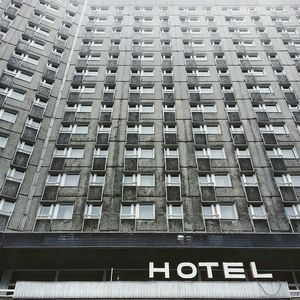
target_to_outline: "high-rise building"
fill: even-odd
[[[169,0],[163,1],[97,0],[0,0],[0,228],[1,232],[0,261],[1,275],[0,298],[31,299],[177,298],[182,299],[287,299],[300,296],[300,74],[300,0],[214,0]]]

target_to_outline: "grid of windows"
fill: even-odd
[[[208,219],[237,220],[241,211],[248,212],[254,231],[258,219],[267,221],[264,230],[269,233],[274,212],[266,205],[268,197],[275,197],[278,205],[284,202],[287,231],[300,230],[288,220],[297,219],[300,180],[299,173],[299,151],[300,115],[297,84],[300,71],[299,11],[285,4],[283,8],[261,5],[261,13],[250,5],[239,7],[222,4],[211,7],[196,5],[171,5],[172,9],[156,6],[129,6],[124,2],[124,7],[87,3],[83,18],[80,22],[82,3],[67,2],[60,5],[40,0],[37,7],[31,7],[31,17],[26,20],[26,28],[20,30],[20,39],[5,62],[0,82],[0,154],[5,162],[1,192],[3,211],[9,213],[13,212],[12,201],[18,200],[18,192],[29,193],[22,185],[25,178],[34,182],[26,168],[36,165],[36,157],[42,156],[43,167],[38,170],[37,188],[33,191],[42,208],[37,213],[39,219],[71,219],[77,206],[70,208],[69,201],[85,201],[85,210],[77,211],[87,219],[100,219],[107,207],[102,205],[103,200],[118,199],[120,231],[126,219],[155,220],[155,215],[164,215],[170,227],[175,219],[193,223],[185,217],[184,202],[194,196],[200,204],[195,214],[202,214],[205,228]],[[8,39],[11,26],[23,3],[13,0],[3,12],[0,39]],[[47,138],[42,152],[36,145]],[[47,105],[53,98],[60,104]],[[126,33],[128,45],[123,44]],[[84,27],[77,33],[78,26]]]

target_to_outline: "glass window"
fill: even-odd
[[[19,101],[23,101],[25,97],[25,93],[23,93],[19,91],[11,89],[11,91],[10,89],[7,96],[15,100]]]
[[[256,205],[250,205],[249,208],[249,210],[251,218],[260,219],[265,219],[266,217],[266,213],[264,205],[254,206]]]
[[[215,186],[220,187],[230,187],[231,185],[231,184],[230,180],[229,175],[215,175]]]
[[[154,208],[154,204],[140,204],[139,207],[139,212],[138,219],[154,219],[155,217]]]
[[[105,176],[102,175],[92,174],[90,176],[90,185],[104,185],[105,180]]]
[[[299,204],[297,205],[288,206],[284,207],[285,211],[286,214],[289,219],[299,219],[300,217],[300,206]]]
[[[259,86],[259,89],[260,93],[272,93],[272,91],[271,86]]]
[[[209,184],[211,183],[210,178],[211,177],[204,175],[206,176],[200,176],[198,177],[198,181],[200,186],[204,186]]]
[[[3,199],[1,199],[0,202],[0,214],[9,215],[11,214],[14,208],[14,204],[13,202],[9,202]]]
[[[121,205],[121,209],[120,214],[121,219],[130,219],[135,218],[135,206],[133,205]]]
[[[171,204],[167,206],[167,214],[169,219],[181,219],[183,218],[183,214],[182,205],[171,205]]]
[[[223,149],[223,148],[221,149],[210,149],[210,158],[213,159],[225,159],[225,153]]]
[[[140,175],[140,186],[147,186],[147,187],[151,186],[155,186],[155,178],[154,174],[150,175]]]
[[[142,125],[140,128],[140,133],[143,134],[154,134],[154,125]]]
[[[154,105],[141,105],[141,109],[140,107],[142,113],[154,113]]]
[[[271,126],[273,127],[273,132],[276,134],[287,134],[288,132],[287,133],[287,128],[285,126],[281,125],[275,125]]]
[[[39,210],[38,217],[39,218],[50,218],[52,217],[53,205],[41,205]]]
[[[73,134],[87,134],[88,132],[88,126],[86,125],[77,125],[77,126],[75,125],[73,130]]]
[[[206,133],[209,134],[220,134],[220,128],[217,124],[217,126],[207,126],[206,129]]]
[[[291,175],[291,179],[293,186],[298,187],[300,187],[300,175]]]
[[[70,186],[68,187],[74,186],[78,186],[79,182],[79,180],[80,176],[78,175],[69,174],[65,174],[65,180],[63,184],[61,185],[66,186]]]
[[[70,156],[68,157],[73,158],[83,158],[84,154],[84,149],[76,148],[70,148]]]
[[[205,205],[207,206],[202,206],[203,217],[206,219],[211,218],[217,218],[219,217],[216,211],[215,205]]]
[[[298,158],[298,156],[295,148],[287,149],[289,148],[282,148],[280,149],[282,154],[283,158],[290,159]]]
[[[266,105],[265,107],[267,112],[269,113],[273,113],[280,112],[280,110],[278,106],[279,105]]]
[[[96,219],[100,218],[101,214],[101,205],[87,204],[85,208],[85,218]]]
[[[140,153],[141,151],[140,157],[143,158],[154,158],[154,149],[142,148],[141,147]]]
[[[17,116],[17,114],[6,111],[2,109],[0,111],[0,119],[7,122],[11,123],[15,123]]]
[[[7,143],[8,137],[2,136],[0,134],[0,148],[5,148],[5,147]]]
[[[59,204],[57,208],[57,212],[55,216],[55,219],[72,219],[73,211],[73,205],[65,204]]]
[[[234,205],[229,205],[221,204],[223,205],[219,205],[220,213],[220,218],[223,219],[237,219],[237,217]]]

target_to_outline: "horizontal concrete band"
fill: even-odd
[[[91,298],[106,299],[129,298],[140,299],[155,298],[162,299],[175,298],[224,299],[288,299],[291,297],[287,282],[191,282],[176,282],[178,281],[166,282],[159,281],[155,282],[151,281],[147,282],[56,282],[27,282],[21,281],[16,284],[15,291],[13,297],[15,299],[72,299],[76,298],[83,299]]]

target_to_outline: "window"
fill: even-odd
[[[155,185],[155,175],[153,174],[133,174],[131,175],[123,175],[123,185],[134,185],[146,187],[154,187]]]
[[[264,127],[260,127],[260,131],[263,132],[273,132],[275,134],[287,134],[289,133],[287,127],[284,125],[265,125]]]
[[[247,186],[257,186],[258,184],[257,178],[255,174],[253,175],[245,175],[243,174],[241,178],[244,185]]]
[[[18,101],[23,101],[25,97],[25,92],[23,91],[17,91],[19,90],[5,88],[5,89],[0,87],[0,94],[2,94],[8,97]]]
[[[231,187],[231,183],[230,176],[226,174],[224,175],[217,175],[211,174],[213,175],[208,174],[208,175],[199,176],[198,179],[199,185],[202,186],[210,186],[210,185],[218,187]]]
[[[238,218],[236,208],[234,204],[214,204],[210,205],[203,205],[202,207],[203,217],[206,219],[220,219],[237,220]]]
[[[192,111],[190,112],[197,112],[212,113],[216,113],[217,111],[216,105],[214,104],[203,104],[199,105],[195,105],[191,106],[190,110]]]
[[[71,111],[79,113],[91,113],[92,109],[92,105],[90,104],[71,104],[73,105],[68,105],[65,109],[65,111]]]
[[[205,130],[207,134],[220,134],[220,129],[219,125],[208,125],[204,125],[204,127],[206,126],[206,129]]]
[[[24,153],[31,154],[33,150],[33,146],[20,141],[17,146],[17,150]]]
[[[283,125],[271,125],[273,128],[273,132],[276,134],[286,134],[288,133],[287,128]]]
[[[166,174],[166,179],[165,179],[167,187],[168,186],[180,186],[181,182],[180,177],[180,175],[173,175],[169,174],[167,176]]]
[[[282,174],[283,175],[276,176],[274,177],[276,182],[278,186],[286,186],[293,185],[295,187],[300,187],[300,175]]]
[[[237,157],[241,158],[250,157],[250,153],[248,148],[243,149],[237,148],[236,147],[236,151]]]
[[[198,71],[197,74],[198,76],[203,77],[210,76],[210,72],[208,68],[203,68],[196,70]]]
[[[257,86],[257,90],[258,89],[260,93],[269,94],[269,93],[273,93],[272,89],[270,85],[259,85],[261,86]]]
[[[252,68],[251,70],[247,70],[247,73],[252,74],[256,76],[262,76],[266,75],[264,69],[265,68]]]
[[[193,133],[196,134],[202,133],[211,134],[221,134],[221,130],[219,125],[201,125],[198,127],[193,127]]]
[[[140,112],[145,113],[154,113],[154,105],[149,105],[151,104],[147,105],[143,105],[145,104],[141,105],[140,106]]]
[[[140,125],[139,128],[139,133],[142,134],[154,134],[154,125]]]
[[[0,214],[5,215],[11,215],[12,211],[13,213],[14,206],[15,204],[11,202],[7,201],[3,199],[1,199],[0,202]]]
[[[199,158],[206,158],[208,157],[212,159],[224,159],[226,158],[224,148],[201,148],[203,149],[196,150],[196,157]]]
[[[70,148],[58,149],[56,148],[54,152],[54,157],[59,157],[74,158],[78,159],[83,158],[84,154],[84,148]]]
[[[247,59],[251,61],[256,61],[260,60],[260,58],[258,54],[256,53],[249,53],[247,54],[239,54],[238,57],[240,59]]]
[[[75,134],[88,134],[88,125],[79,125],[75,124],[73,127],[72,133]]]
[[[278,148],[268,149],[266,150],[268,157],[281,157],[285,159],[294,159],[299,158],[298,154],[296,150],[296,148],[292,147],[294,148]]]
[[[204,42],[201,40],[194,40],[192,43],[193,46],[196,47],[203,47],[204,46]]]
[[[0,148],[5,148],[8,140],[8,137],[6,136],[0,135]]]
[[[86,204],[84,216],[87,219],[99,219],[101,217],[101,213],[102,207],[101,205],[90,204]]]
[[[141,70],[141,75],[144,76],[154,76],[154,69],[152,68],[150,69],[145,69]]]
[[[68,187],[75,187],[79,185],[80,174],[60,174],[58,175],[48,175],[47,180],[47,185],[56,185]]]
[[[249,208],[249,212],[251,219],[265,219],[267,218],[266,211],[264,205],[250,205]]]
[[[187,58],[193,59],[197,61],[207,61],[207,57],[206,54],[196,54],[193,56],[191,56]]]
[[[25,174],[24,172],[18,171],[15,169],[9,169],[7,173],[7,179],[14,181],[21,182],[23,181]]]
[[[167,218],[170,219],[183,219],[183,210],[182,205],[176,205],[171,204],[167,205]]]
[[[285,211],[286,214],[289,219],[300,219],[300,204],[295,205],[289,206],[284,207]]]
[[[155,176],[154,174],[148,175],[141,174],[140,177],[140,184],[138,185],[147,187],[154,186],[155,186]]]
[[[280,108],[279,107],[277,104],[267,104],[269,105],[264,105],[264,108],[266,112],[271,113],[275,113],[280,112]]]
[[[99,186],[103,186],[105,182],[105,176],[96,174],[92,174],[91,173],[90,178],[89,184],[95,186],[95,185]]]
[[[32,40],[24,36],[22,36],[22,40],[26,43],[30,45],[28,46],[31,46],[40,50],[43,50],[45,46],[45,43],[41,41],[37,40]]]
[[[141,60],[146,61],[153,61],[154,59],[154,55],[152,54],[145,54],[141,56]]]
[[[189,90],[191,91],[196,90],[194,91],[199,91],[199,93],[204,94],[209,94],[213,93],[213,87],[210,85],[200,85],[202,86],[194,87],[191,89]]]
[[[40,219],[72,219],[73,212],[74,206],[71,204],[52,204],[50,205],[42,205],[40,206],[37,218]]]
[[[154,158],[154,148],[135,148],[131,149],[126,149],[125,154],[126,157],[130,157],[147,158]]]
[[[0,109],[0,120],[1,120],[11,123],[15,123],[17,116],[17,114],[12,112],[7,111],[3,109]]]
[[[177,148],[171,149],[173,148],[165,148],[164,152],[165,156],[165,157],[174,158],[178,158],[178,150]]]
[[[140,90],[142,94],[143,92],[144,94],[149,93],[153,94],[154,92],[154,86],[142,86]]]
[[[155,219],[155,205],[153,204],[135,204],[127,205],[123,204],[125,205],[121,205],[120,218],[123,219],[136,219],[151,220]]]
[[[25,54],[21,52],[18,52],[16,49],[15,52],[13,55],[13,56],[18,58],[24,61],[25,62],[27,62],[34,65],[37,65],[39,61],[39,57],[31,55]]]

